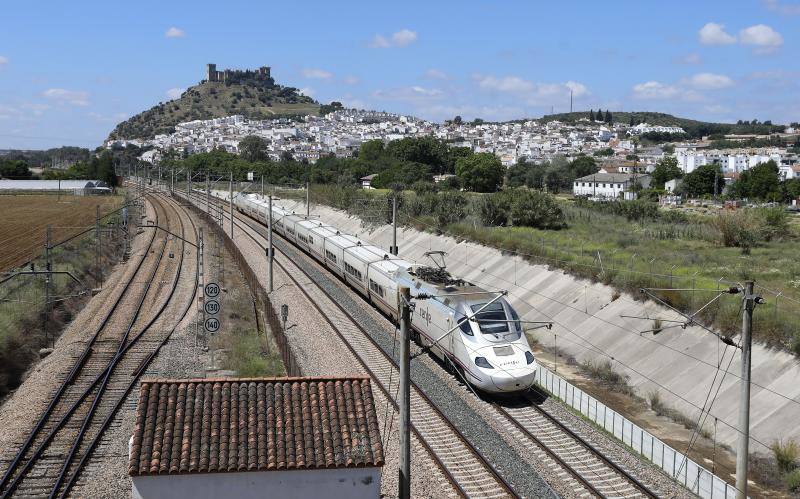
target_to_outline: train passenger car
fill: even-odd
[[[370,265],[368,270],[367,277],[369,289],[369,299],[376,307],[394,319],[398,318],[397,288],[396,277],[398,273],[407,269],[412,266],[412,263],[396,257],[385,258]]]
[[[367,281],[367,276],[370,264],[383,260],[388,254],[379,247],[363,244],[359,241],[356,245],[345,249],[343,256],[345,275],[345,281],[365,297],[369,297],[369,287]]]
[[[309,243],[309,252],[315,259],[321,263],[325,263],[325,239],[339,234],[334,227],[326,225],[320,222],[319,224],[309,229],[308,233]]]
[[[345,278],[344,267],[344,249],[357,245],[360,242],[358,238],[348,235],[339,234],[334,236],[329,237],[324,239],[324,249],[325,255],[324,262],[328,268],[344,279]]]

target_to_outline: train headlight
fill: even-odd
[[[529,351],[526,351],[525,354],[527,364],[531,364],[534,362],[534,358],[533,354]]]
[[[485,357],[477,357],[476,356],[475,361],[476,366],[488,369],[493,369],[493,367],[488,361]]]

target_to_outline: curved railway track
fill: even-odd
[[[478,449],[473,446],[412,380],[411,387],[411,410],[412,430],[457,492],[464,497],[479,497],[492,498],[520,497]],[[397,408],[397,403],[391,392],[396,389],[399,376],[397,363],[375,341],[337,300],[314,281],[303,265],[276,251],[276,263],[289,277],[335,332],[375,382],[386,398]],[[255,237],[252,232],[263,238],[258,226],[252,226],[250,220],[243,219],[245,226],[239,221],[240,217],[234,217],[234,224],[264,251],[267,247]]]
[[[163,330],[153,328],[172,301],[182,274],[186,243],[180,242],[180,258],[174,263],[171,253],[169,259],[163,259],[168,247],[175,249],[177,239],[159,235],[155,229],[130,280],[125,283],[122,290],[36,424],[6,470],[0,484],[1,497],[65,497],[91,456],[93,449],[141,373],[189,310],[193,300],[194,292],[172,329],[165,334]],[[163,200],[153,197],[157,226],[162,220],[169,225],[169,210]],[[179,223],[179,229],[171,229],[185,236],[185,227],[179,212],[172,206]],[[139,281],[146,261],[154,267],[144,281]],[[164,239],[156,257],[153,247],[155,240],[160,237]],[[164,277],[173,274],[174,278],[166,290]],[[126,306],[133,306],[133,314],[123,314]],[[145,284],[142,291],[135,290],[134,283]]]
[[[513,435],[530,444],[528,448],[562,480],[571,483],[567,487],[577,496],[614,497],[628,498],[635,497],[659,497],[658,491],[652,490],[629,472],[606,456],[576,431],[540,407],[541,400],[534,399],[548,396],[536,389],[513,404],[500,403],[496,400],[484,400],[494,411],[497,421]],[[235,220],[242,220],[248,227],[263,236],[260,232],[266,230],[262,223],[238,212]],[[260,246],[264,248],[239,222],[233,222]],[[340,312],[353,319],[337,302]],[[223,211],[224,215],[229,221],[229,215]],[[414,422],[417,415],[411,415]]]

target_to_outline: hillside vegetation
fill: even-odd
[[[319,113],[319,104],[309,97],[303,95],[295,88],[275,84],[270,81],[249,81],[241,83],[203,82],[186,90],[178,99],[161,103],[118,124],[109,136],[109,139],[151,138],[157,134],[173,133],[175,124],[188,121],[218,118],[239,114],[252,119],[263,119]]]
[[[632,122],[636,124],[645,122],[652,125],[669,126],[678,126],[683,128],[691,138],[699,138],[703,136],[731,134],[767,134],[784,132],[786,126],[774,125],[770,122],[746,121],[740,121],[736,123],[721,123],[707,122],[678,117],[664,113],[646,111],[624,112],[611,112],[613,122],[628,125]],[[581,112],[563,113],[544,115],[539,121],[543,122],[558,121],[569,123],[574,123],[580,119],[589,117],[589,111],[579,111]]]

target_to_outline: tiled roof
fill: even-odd
[[[211,379],[146,379],[142,381],[129,459],[129,475],[139,475],[350,467],[363,466],[383,466],[384,458],[369,377],[327,378],[301,378]]]

